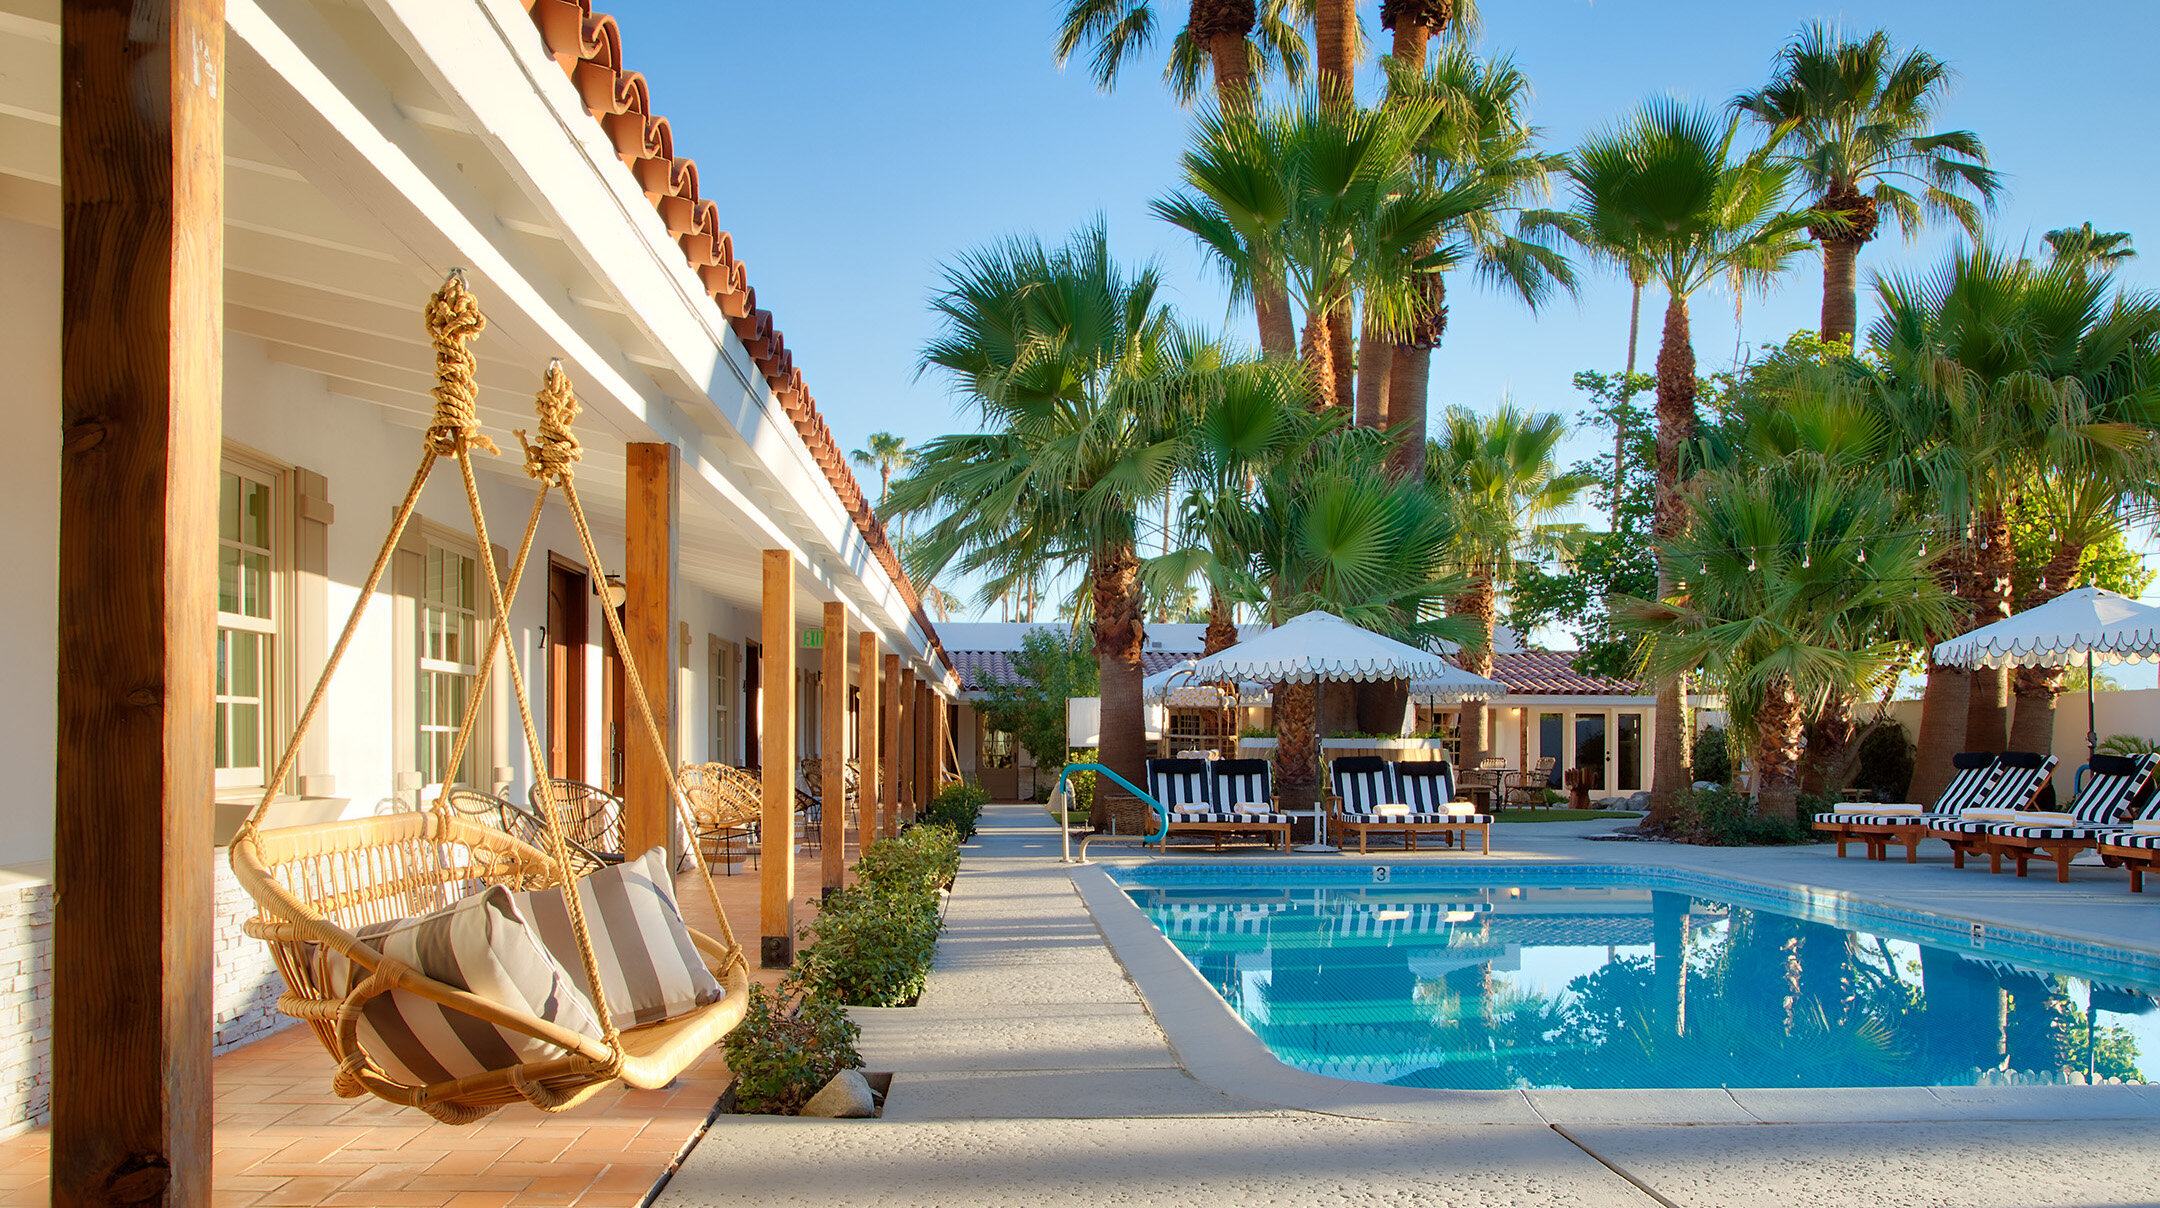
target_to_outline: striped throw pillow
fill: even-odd
[[[626,1029],[660,1023],[721,999],[724,991],[700,957],[679,911],[667,867],[666,850],[657,846],[636,859],[597,871],[578,882],[586,925],[593,944],[608,1008],[618,1028]],[[581,987],[588,983],[566,903],[559,888],[516,895],[538,935]]]
[[[598,1015],[576,979],[540,940],[509,890],[497,886],[426,915],[363,928],[355,934],[392,959],[405,962],[432,979],[468,992],[513,1011],[528,1014],[597,1040],[603,1034]],[[562,1056],[565,1050],[514,1030],[502,1028],[400,989],[369,999],[357,1029],[362,1048],[391,1078],[408,1085],[421,1086]],[[324,985],[346,995],[367,976],[367,970],[325,947],[316,954],[318,975]]]

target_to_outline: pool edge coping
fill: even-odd
[[[1340,1079],[1296,1069],[1277,1058],[1115,880],[1112,869],[1141,861],[1080,864],[1069,869],[1072,885],[1170,1046],[1173,1057],[1189,1076],[1219,1092],[1271,1106],[1360,1118],[1464,1124],[1728,1124],[1873,1123],[2005,1119],[2160,1119],[2160,1084],[1941,1087],[1456,1090],[1407,1088]],[[1866,900],[1846,891],[1788,887]],[[1689,870],[1687,875],[1713,881],[1722,878]],[[1654,866],[1636,866],[1647,872],[1679,872]]]

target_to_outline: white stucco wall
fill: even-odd
[[[0,393],[10,439],[0,443],[0,565],[5,565],[16,589],[0,594],[0,766],[10,770],[10,791],[0,795],[0,866],[47,859],[52,851],[51,779],[55,756],[55,649],[59,463],[57,455],[60,406],[60,332],[57,299],[60,270],[59,232],[0,218],[0,263],[7,266],[7,285],[0,289],[0,364],[7,367]]]

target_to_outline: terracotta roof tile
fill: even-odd
[[[1015,652],[1004,650],[951,651],[949,656],[958,675],[963,692],[982,690],[990,680],[1016,681],[1020,678],[1013,670],[1012,662]],[[1189,653],[1162,651],[1142,651],[1142,675],[1151,675],[1191,658]]]
[[[700,196],[696,162],[676,154],[668,119],[651,113],[649,89],[642,74],[624,70],[620,29],[612,16],[592,11],[589,0],[523,0],[552,58],[574,84],[582,101],[678,243],[686,261],[745,346],[879,563],[894,581],[935,653],[949,666],[954,666],[871,506],[817,408],[770,312],[759,308],[744,265],[736,258],[731,234],[719,228],[717,206]]]
[[[1492,677],[1508,685],[1511,693],[1517,695],[1643,695],[1645,690],[1643,685],[1634,681],[1582,674],[1572,668],[1577,652],[1532,651],[1494,654]]]

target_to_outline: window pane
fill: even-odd
[[[227,472],[220,475],[219,524],[219,535],[222,540],[237,541],[240,537],[240,479],[238,475]]]
[[[242,553],[239,569],[241,596],[240,607],[231,610],[253,617],[267,619],[272,616],[270,602],[271,561],[268,554],[256,552]]]
[[[229,729],[231,758],[227,767],[256,767],[262,763],[260,746],[261,734],[261,708],[253,704],[235,704],[231,706]]]
[[[1581,774],[1581,783],[1591,789],[1605,789],[1606,719],[1602,714],[1578,714],[1575,719],[1576,741],[1576,756],[1575,765]]]
[[[1642,747],[1642,713],[1622,713],[1617,716],[1617,787],[1622,790],[1634,791],[1642,789],[1641,763]]]
[[[241,613],[241,551],[229,545],[220,547],[218,573],[218,610],[227,613]]]
[[[240,485],[241,494],[238,539],[245,544],[265,549],[270,546],[270,489],[266,484],[252,480],[242,479]]]

